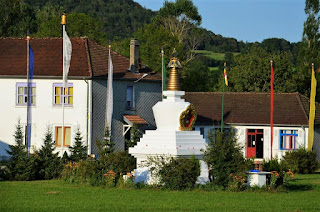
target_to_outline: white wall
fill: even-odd
[[[274,127],[273,144],[272,150],[273,158],[278,157],[276,158],[281,159],[285,152],[290,150],[280,150],[280,130],[298,130],[298,137],[296,141],[296,148],[303,147],[307,148],[308,132],[308,128],[302,127],[290,127],[287,126],[283,127]],[[263,129],[264,149],[263,156],[264,154],[264,159],[271,159],[271,144],[270,131],[270,127],[266,126],[232,126],[236,131],[236,136],[239,143],[243,148],[243,153],[246,158],[247,129]],[[213,130],[213,126],[201,125],[197,125],[199,126],[195,126],[195,130],[200,131],[200,128],[204,128],[204,137],[208,143],[208,133]]]
[[[32,115],[31,149],[39,149],[43,143],[43,141],[47,127],[51,128],[53,135],[53,141],[55,138],[55,126],[62,126],[63,111],[61,106],[55,106],[53,103],[54,99],[53,96],[54,92],[53,87],[53,83],[62,83],[62,80],[46,79],[34,79],[32,83],[36,83],[36,105],[31,107]],[[4,156],[7,155],[5,149],[8,148],[7,144],[15,144],[13,135],[16,129],[15,125],[17,124],[19,119],[20,119],[21,124],[26,125],[27,110],[27,106],[16,106],[16,84],[27,81],[24,79],[0,79],[0,100],[1,98],[0,107],[0,156]],[[82,134],[84,143],[87,136],[87,83],[83,80],[69,80],[68,82],[73,84],[73,107],[65,106],[64,112],[65,116],[64,121],[65,126],[71,127],[71,145],[73,144],[73,140],[77,127],[79,127]],[[67,148],[57,147],[56,150],[61,152],[69,149]]]

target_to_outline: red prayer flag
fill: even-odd
[[[270,91],[271,89],[270,98],[271,98],[270,105],[270,119],[271,135],[271,161],[272,159],[272,154],[273,138],[273,119],[274,103],[274,93],[273,89],[274,75],[273,65],[273,61],[271,59],[271,75],[270,88],[271,86]]]

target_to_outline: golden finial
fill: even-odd
[[[175,49],[174,50],[172,56],[168,65],[168,69],[169,67],[171,70],[168,83],[167,86],[167,90],[171,90],[178,91],[180,90],[180,86],[178,72],[177,68],[182,68],[182,67],[177,57],[177,53]]]
[[[62,25],[66,25],[66,17],[65,12],[61,17],[61,23]]]

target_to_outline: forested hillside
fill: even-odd
[[[118,38],[123,38],[131,36],[134,31],[141,27],[145,24],[150,22],[151,19],[156,13],[148,9],[144,8],[139,4],[131,0],[92,0],[88,1],[78,0],[54,0],[50,1],[44,0],[26,0],[24,1],[33,7],[37,7],[41,10],[49,5],[58,5],[63,8],[66,13],[83,13],[98,19],[103,25],[102,30],[105,35],[108,39],[113,40],[117,37]]]

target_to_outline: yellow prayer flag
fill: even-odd
[[[225,62],[224,71],[224,75],[225,83],[228,87],[227,73],[226,68],[226,64]]]
[[[312,150],[313,143],[314,137],[314,128],[315,110],[315,105],[316,87],[317,81],[316,81],[314,69],[314,65],[312,63],[312,68],[311,85],[310,102],[309,122],[309,126],[308,143],[308,150]]]

